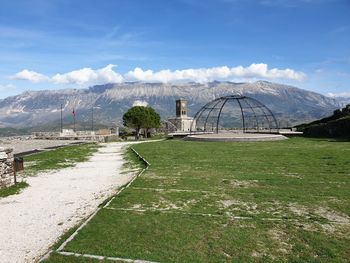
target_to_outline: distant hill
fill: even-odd
[[[72,111],[74,107],[77,113],[77,123],[91,121],[91,108],[94,107],[94,117],[97,122],[108,126],[121,123],[121,116],[134,104],[147,104],[155,108],[160,114],[162,118],[168,118],[175,115],[175,100],[181,97],[188,99],[189,115],[193,116],[200,107],[217,97],[234,94],[246,95],[257,99],[269,107],[275,114],[282,126],[288,126],[321,118],[329,115],[340,106],[336,99],[330,98],[317,93],[301,89],[291,86],[263,81],[259,81],[252,83],[215,82],[205,83],[207,84],[191,83],[174,84],[152,83],[143,83],[139,82],[133,83],[111,84],[99,85],[84,89],[47,90],[39,91],[28,91],[21,94],[0,100],[0,127],[10,127],[25,128],[35,126],[58,125],[60,117],[60,105],[63,104],[64,125],[72,124]]]
[[[304,132],[304,136],[317,137],[343,137],[350,138],[350,104],[342,109],[335,110],[331,116],[309,123],[296,126],[298,130]]]
[[[23,135],[30,135],[31,133],[30,129],[26,128],[18,128],[6,127],[4,128],[0,128],[0,137],[18,136]]]
[[[335,96],[331,97],[335,99],[338,101],[340,107],[344,107],[348,104],[350,104],[350,97]]]

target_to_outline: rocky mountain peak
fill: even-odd
[[[88,121],[91,115],[91,108],[98,106],[95,114],[96,122],[107,123],[114,123],[120,120],[125,111],[132,106],[135,101],[141,101],[155,108],[164,119],[175,115],[175,99],[182,97],[188,99],[189,115],[194,115],[198,109],[206,103],[218,97],[227,95],[238,94],[252,97],[260,101],[270,108],[279,119],[293,123],[304,122],[323,117],[332,113],[339,105],[336,99],[330,98],[317,93],[286,85],[264,81],[259,81],[252,83],[239,83],[215,81],[203,84],[193,82],[187,83],[154,83],[132,82],[115,84],[111,83],[103,85],[98,85],[85,89],[46,90],[40,91],[27,91],[19,95],[0,100],[0,126],[26,127],[45,123],[56,122],[60,117],[60,104],[64,105],[64,115],[68,122],[71,117],[71,112],[74,107],[78,113],[77,120]]]

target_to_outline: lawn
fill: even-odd
[[[93,218],[64,249],[64,251],[86,254],[166,262],[348,262],[350,255],[350,142],[295,138],[285,141],[236,143],[189,142],[174,140],[134,145],[133,147],[152,164],[147,171]],[[55,252],[47,262],[84,262],[85,258],[63,256]]]

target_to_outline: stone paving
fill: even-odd
[[[185,140],[194,141],[220,141],[224,142],[235,141],[265,141],[284,140],[288,138],[284,136],[279,134],[278,134],[248,133],[213,133],[209,134],[198,134],[190,135],[185,138]]]

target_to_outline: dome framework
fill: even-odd
[[[270,109],[256,99],[250,97],[237,95],[230,95],[228,96],[220,97],[206,104],[195,114],[191,129],[191,133],[203,132],[218,133],[230,131],[248,133],[278,133],[279,127],[276,118]]]

